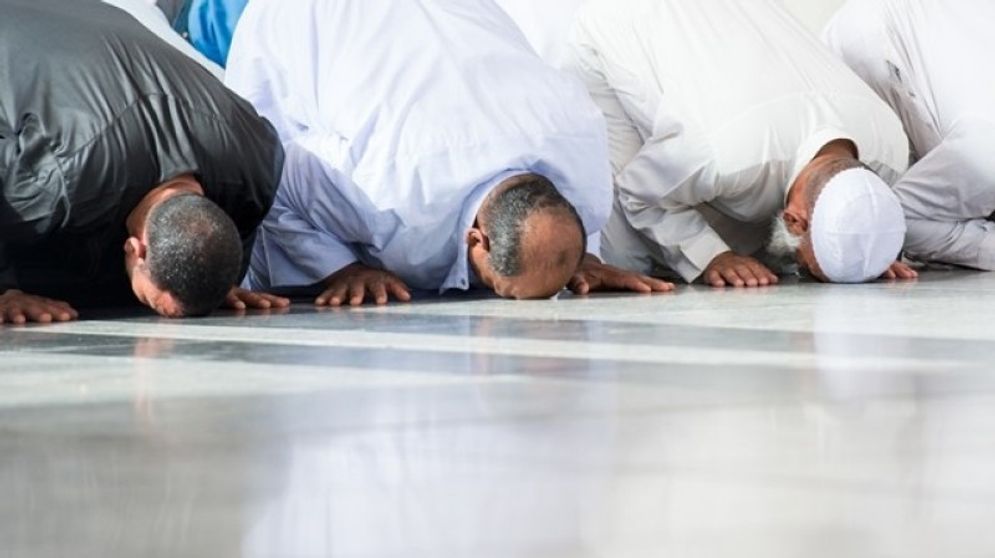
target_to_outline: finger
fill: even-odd
[[[60,300],[52,300],[46,298],[45,303],[52,307],[56,312],[60,313],[64,312],[72,315],[75,311],[72,306],[70,306],[68,302],[64,302]]]
[[[621,276],[620,280],[614,282],[621,287],[630,291],[645,294],[652,293],[652,288],[643,276],[626,274]]]
[[[246,304],[242,301],[238,295],[231,293],[226,297],[226,301],[229,308],[239,310],[243,310],[246,308]]]
[[[896,273],[895,272],[893,268],[889,268],[883,275],[883,279],[888,280],[893,280],[897,279]]]
[[[571,291],[578,295],[588,295],[592,289],[590,284],[585,275],[576,275],[570,286]]]
[[[340,284],[332,286],[328,289],[315,301],[318,306],[327,306],[337,307],[342,305],[345,299],[348,288],[346,284]]]
[[[776,283],[777,279],[775,275],[765,266],[758,262],[751,265],[751,271],[757,282],[758,286],[765,287]]]
[[[22,325],[27,322],[27,318],[23,311],[18,308],[14,308],[9,311],[8,316],[11,324]]]
[[[717,288],[722,288],[726,286],[726,284],[722,277],[721,273],[717,271],[712,271],[707,274],[706,278],[706,282],[710,285]]]
[[[47,310],[51,315],[54,321],[61,322],[67,322],[75,319],[74,315],[75,313],[68,305],[62,304],[49,304]]]
[[[736,272],[742,280],[745,287],[754,288],[760,286],[759,280],[754,273],[752,268],[748,265],[741,265],[736,268]]]
[[[916,279],[919,277],[919,273],[916,270],[909,266],[904,264],[898,264],[895,269],[898,276],[903,279]]]
[[[273,306],[271,301],[265,296],[259,293],[246,293],[245,298],[246,304],[256,309],[269,309]]]
[[[268,294],[264,294],[260,296],[262,296],[271,303],[271,307],[280,308],[285,308],[290,306],[291,302],[289,298],[282,297]]]
[[[749,265],[750,272],[756,281],[756,286],[761,287],[765,287],[772,284],[773,274],[762,264],[758,262],[754,262]]]
[[[388,283],[388,286],[391,292],[396,299],[402,302],[410,302],[412,297],[406,285],[398,280],[393,280]]]
[[[651,287],[654,292],[670,292],[675,289],[675,285],[671,283],[661,280],[654,278],[648,277],[644,277],[644,281]]]
[[[45,298],[39,298],[36,305],[39,310],[51,315],[53,321],[57,321],[62,322],[69,321],[74,318],[75,311],[66,302]]]
[[[735,269],[727,269],[722,272],[722,275],[727,284],[731,285],[735,287],[740,288],[744,287],[746,283],[739,275]]]
[[[370,292],[372,297],[377,305],[386,305],[388,301],[387,289],[385,283],[381,281],[377,281],[370,285]]]
[[[354,307],[362,305],[365,297],[367,288],[363,281],[356,281],[349,287],[349,304]]]
[[[53,321],[53,317],[46,307],[42,305],[33,304],[28,306],[24,309],[24,314],[32,321],[38,323],[50,323]]]

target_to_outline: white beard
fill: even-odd
[[[772,228],[770,237],[766,246],[766,250],[768,254],[776,258],[787,260],[794,260],[803,241],[802,236],[793,234],[788,228],[782,212],[774,221]]]

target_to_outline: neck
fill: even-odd
[[[859,151],[853,141],[846,139],[838,139],[828,144],[821,149],[814,159],[817,160],[825,157],[840,158],[848,158],[859,159]]]
[[[826,144],[799,175],[790,187],[786,201],[789,206],[794,202],[800,202],[805,199],[804,191],[807,187],[808,180],[814,169],[831,160],[842,159],[858,159],[859,155],[857,147],[851,140],[839,139]]]
[[[129,235],[139,239],[144,238],[145,226],[152,211],[161,203],[175,196],[185,194],[204,195],[203,189],[197,180],[191,175],[184,175],[166,182],[156,187],[144,196],[137,206],[131,212],[127,217],[126,224]]]

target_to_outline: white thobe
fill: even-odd
[[[986,0],[856,0],[849,2],[828,26],[825,37],[829,45],[900,115],[911,141],[915,164],[895,187],[906,211],[908,223],[906,247],[909,257],[995,271],[995,147],[995,67],[990,59],[995,52],[995,2]]]
[[[390,270],[416,289],[467,289],[470,285],[466,236],[486,195],[505,178],[531,171],[549,178],[578,211],[589,233],[600,231],[611,210],[611,179],[603,118],[581,83],[541,62],[510,18],[491,0],[449,0],[445,2],[399,2],[392,0],[258,0],[250,2],[235,35],[226,82],[275,124],[288,152],[283,179],[275,204],[259,232],[246,285],[254,289],[314,285],[354,261]],[[597,253],[597,236],[590,239],[589,250]]]
[[[174,30],[162,11],[156,6],[154,0],[102,0],[106,3],[114,6],[127,12],[149,30],[163,40],[198,63],[220,80],[224,80],[224,70],[199,52]]]
[[[801,171],[827,143],[848,138],[858,146],[861,159],[890,183],[908,166],[908,147],[899,120],[881,100],[774,0],[596,0],[581,8],[573,36],[574,66],[607,117],[617,195],[614,214],[602,237],[602,251],[608,262],[646,272],[667,266],[689,281],[698,278],[716,256],[742,243],[744,233],[759,234],[751,249],[759,249],[771,221],[783,208],[787,192]]]

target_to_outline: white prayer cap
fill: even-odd
[[[826,278],[835,283],[860,283],[875,280],[885,273],[901,253],[907,228],[903,209],[895,193],[878,175],[864,168],[844,170],[829,181],[816,201],[811,223],[810,234],[816,260]]]

